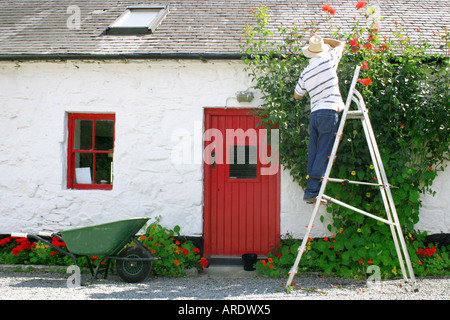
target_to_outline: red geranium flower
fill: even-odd
[[[32,246],[30,242],[29,242],[27,238],[15,238],[15,241],[20,244],[18,245],[10,251],[15,255],[18,255],[20,251],[25,250],[30,250]]]
[[[436,252],[436,248],[434,247],[430,248],[425,248],[427,249],[419,248],[418,251],[417,250],[416,254],[421,256],[422,257],[430,256],[430,257]]]
[[[207,268],[209,267],[209,263],[206,258],[202,257],[200,260],[201,267],[203,268]]]
[[[61,241],[56,237],[53,237],[52,240],[52,244],[58,247],[65,246],[65,243]]]
[[[0,241],[0,245],[4,245],[5,244],[10,243],[12,238],[11,237],[7,237],[1,240]]]
[[[184,248],[182,252],[184,255],[188,255],[189,253],[188,249]]]
[[[22,250],[19,249],[19,245],[18,247],[13,248],[11,252],[14,254],[12,255],[16,255],[14,256],[18,255],[18,253]]]

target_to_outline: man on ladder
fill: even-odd
[[[309,203],[314,203],[320,189],[321,183],[321,178],[324,175],[330,154],[333,147],[334,140],[338,125],[338,113],[344,109],[344,104],[339,89],[339,83],[337,75],[337,71],[338,65],[342,56],[345,43],[334,39],[324,39],[317,35],[313,35],[309,41],[309,45],[303,48],[303,53],[310,60],[308,65],[301,74],[295,89],[294,98],[299,99],[303,97],[308,91],[311,101],[311,112],[309,124],[310,138],[309,143],[307,173],[308,177],[307,184],[304,195],[304,200]]]
[[[329,39],[323,40],[315,34],[303,50],[307,57],[314,57],[302,73],[297,84],[294,97],[297,99],[305,95],[307,91],[311,99],[310,134],[310,141],[308,159],[308,175],[310,175],[305,192],[305,200],[314,203],[314,209],[306,233],[298,250],[297,257],[289,273],[289,278],[284,288],[288,290],[296,273],[320,205],[323,200],[334,203],[389,225],[403,276],[405,280],[415,283],[415,277],[390,188],[382,160],[364,101],[361,95],[355,88],[359,73],[360,67],[356,67],[346,103],[344,106],[339,91],[336,70],[343,51],[344,44],[339,41]],[[352,181],[332,178],[329,176],[332,168],[345,123],[347,119],[360,119],[364,132],[374,168],[377,183]],[[384,206],[387,219],[352,206],[324,194],[325,189],[328,182],[349,183],[371,185],[379,188]],[[339,126],[337,127],[337,113],[343,109],[343,113]],[[350,111],[350,105],[353,100],[359,109]],[[406,260],[407,272],[404,264]]]

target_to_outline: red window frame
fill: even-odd
[[[115,114],[103,114],[81,113],[70,113],[68,119],[68,152],[67,171],[68,169],[67,178],[67,189],[87,189],[112,190],[113,184],[95,184],[95,154],[103,154],[107,153],[114,154],[115,138]],[[95,150],[95,126],[96,120],[114,120],[113,141],[113,146],[112,150]],[[92,170],[92,175],[93,184],[79,184],[75,183],[75,157],[76,153],[84,153],[93,154],[93,162],[92,166],[94,170]],[[93,120],[92,143],[92,150],[74,150],[75,132],[75,120]]]

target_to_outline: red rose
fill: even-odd
[[[372,84],[372,80],[370,78],[366,78],[364,79],[358,79],[358,82],[364,85],[368,86],[368,85]]]
[[[334,15],[336,12],[336,10],[332,7],[326,4],[322,6],[322,11],[328,12],[332,15]]]
[[[353,46],[358,46],[359,43],[357,38],[354,38],[350,40],[350,45]]]
[[[362,8],[364,8],[367,3],[366,1],[358,1],[356,5],[356,9],[358,10]]]

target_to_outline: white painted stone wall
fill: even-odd
[[[240,61],[156,61],[104,62],[92,61],[0,63],[0,234],[15,231],[52,231],[138,216],[162,217],[161,223],[169,228],[179,224],[184,235],[203,235],[203,173],[201,157],[201,138],[194,149],[200,153],[190,164],[176,164],[172,159],[173,146],[180,144],[176,134],[182,131],[190,133],[193,142],[195,128],[201,133],[205,107],[255,107],[259,104],[257,98],[252,104],[236,102],[235,93],[250,88],[250,82]],[[116,140],[114,158],[114,186],[112,191],[88,190],[70,190],[66,189],[67,127],[67,114],[71,112],[114,112],[116,116]]]
[[[429,232],[430,233],[450,233],[450,167],[448,164],[446,169],[444,172],[438,171],[438,175],[435,179],[431,188],[431,189],[437,193],[433,196],[429,194],[425,194],[421,196],[422,206],[419,217],[420,217],[420,221],[416,225],[416,229]]]
[[[203,170],[201,162],[201,140],[199,136],[202,129],[205,107],[257,107],[261,102],[259,95],[252,103],[238,103],[235,97],[235,92],[247,90],[251,85],[240,61],[168,61],[113,61],[23,62],[0,62],[0,233],[48,231],[55,231],[132,217],[147,216],[153,218],[161,216],[161,223],[170,228],[179,224],[184,235],[201,236],[203,228]],[[112,191],[88,190],[70,190],[66,189],[67,127],[67,114],[71,112],[114,112],[116,116],[116,140],[114,156],[114,186]],[[281,234],[290,233],[300,238],[306,230],[313,207],[302,202],[303,192],[292,180],[288,172],[283,170],[281,178]],[[435,190],[439,192],[435,198],[425,197],[422,218],[420,226],[432,233],[449,232],[448,208],[450,204],[449,170],[437,178]],[[182,139],[192,140],[191,163],[176,163],[182,134],[190,134]],[[321,209],[326,218],[323,224],[317,219],[313,229],[313,237],[330,235],[326,227],[330,217]]]

